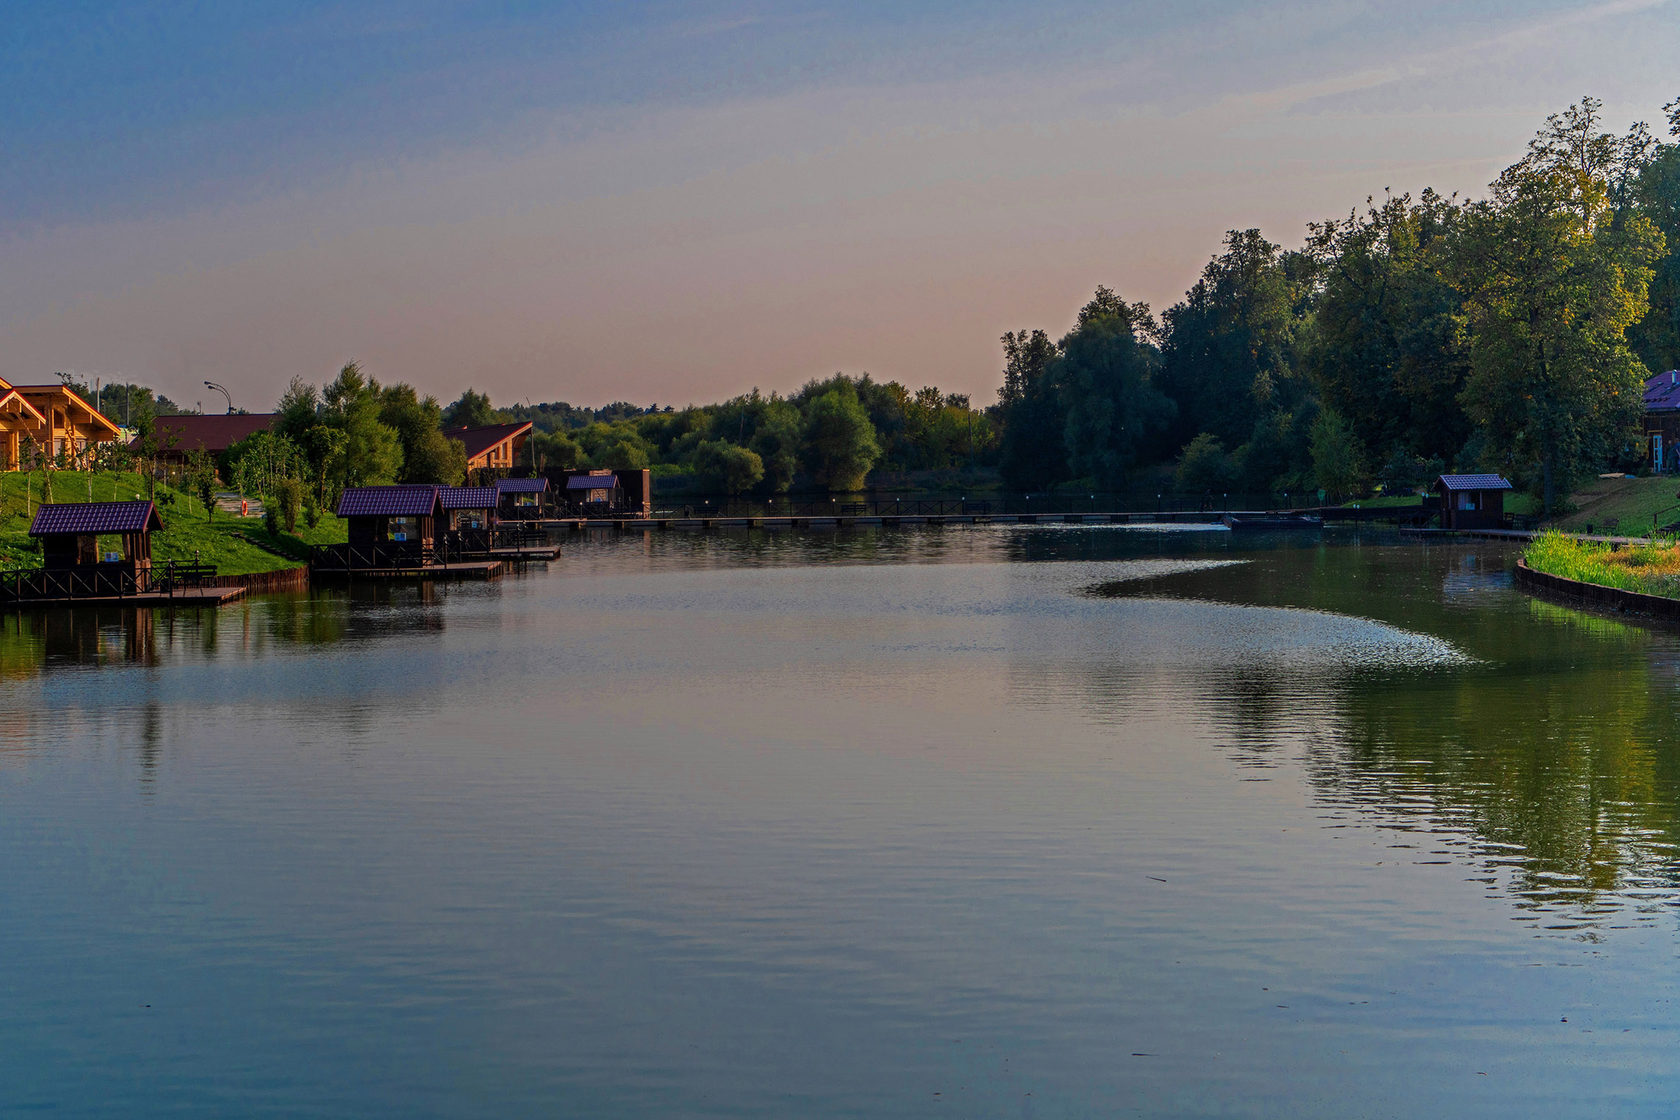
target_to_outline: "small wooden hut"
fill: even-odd
[[[617,496],[618,480],[614,471],[604,469],[569,471],[564,481],[564,499],[568,508],[574,513],[606,513],[611,511]]]
[[[38,509],[28,534],[41,541],[45,573],[81,576],[74,585],[86,588],[89,594],[122,593],[146,588],[151,567],[150,533],[163,527],[154,503],[148,500],[43,505]],[[121,552],[101,554],[98,541],[101,536],[121,536]]]
[[[497,522],[499,496],[496,488],[489,486],[476,487],[461,486],[457,487],[443,487],[440,492],[440,504],[444,518],[444,528],[449,531],[489,531]]]
[[[354,549],[372,550],[377,546],[401,545],[404,549],[427,557],[434,548],[443,513],[439,486],[427,484],[406,484],[348,488],[344,491],[337,508],[338,515],[347,521],[348,543]]]
[[[1446,474],[1438,477],[1432,489],[1439,503],[1442,528],[1465,530],[1500,528],[1504,526],[1503,494],[1513,489],[1511,482],[1496,474]]]
[[[526,478],[502,478],[495,482],[499,513],[503,519],[522,521],[540,519],[545,495],[549,489],[549,478],[541,476]]]

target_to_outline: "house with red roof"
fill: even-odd
[[[156,417],[154,430],[160,463],[175,466],[183,465],[194,451],[202,451],[217,458],[234,445],[260,431],[270,430],[278,418],[276,413],[232,413],[209,415],[183,414]],[[140,439],[130,442],[130,450],[139,450]]]

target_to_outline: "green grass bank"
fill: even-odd
[[[310,545],[344,542],[347,538],[346,524],[333,514],[323,513],[317,526],[310,529],[300,517],[296,533],[268,534],[260,517],[242,518],[218,511],[211,518],[198,497],[159,483],[155,497],[165,529],[152,535],[152,556],[156,565],[171,560],[214,564],[222,575],[247,575],[295,567],[307,561]],[[46,481],[42,471],[0,473],[0,568],[38,566],[41,552],[27,534],[35,510],[41,504]],[[54,471],[52,475],[52,499],[58,502],[122,501],[146,497],[146,478],[137,472]],[[101,542],[101,549],[116,550],[119,546],[116,539]]]
[[[1680,597],[1680,547],[1670,542],[1654,542],[1615,549],[1609,544],[1583,540],[1555,530],[1544,532],[1529,543],[1523,558],[1531,570],[1567,579],[1630,591],[1673,598]]]

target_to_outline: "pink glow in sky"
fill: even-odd
[[[1680,19],[1666,2],[1546,7],[1287,4],[1267,8],[1206,6],[1133,35],[1122,22],[1036,42],[1026,65],[980,36],[943,58],[938,18],[901,33],[924,43],[884,67],[823,55],[812,79],[728,83],[705,71],[692,89],[591,101],[566,88],[519,100],[501,120],[457,119],[412,135],[357,119],[367,91],[317,99],[299,124],[254,106],[207,123],[173,118],[141,126],[202,139],[221,127],[237,140],[196,143],[178,164],[159,170],[126,145],[135,191],[116,174],[85,196],[43,188],[24,214],[0,225],[0,377],[42,381],[55,370],[151,384],[183,403],[203,399],[202,379],[225,382],[243,407],[268,407],[293,374],[320,382],[352,358],[383,380],[405,380],[448,400],[472,384],[499,401],[697,403],[846,370],[993,399],[1001,365],[997,335],[1022,326],[1061,332],[1098,283],[1161,308],[1183,294],[1228,228],[1258,227],[1285,246],[1299,243],[1306,222],[1342,214],[1383,189],[1479,192],[1546,117],[1588,92],[1602,98],[1617,129],[1680,94]],[[767,45],[727,46],[786,14],[745,8],[743,16],[672,30],[673,52],[738,50],[748,63],[825,34],[836,14],[806,8]],[[97,172],[109,137],[49,153]],[[44,121],[29,140],[48,145],[80,122]],[[384,98],[379,111],[402,117],[401,99]],[[943,63],[917,70],[917,50]]]

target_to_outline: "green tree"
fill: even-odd
[[[1365,470],[1362,449],[1356,434],[1350,425],[1332,408],[1322,408],[1311,426],[1311,451],[1314,475],[1319,487],[1325,491],[1332,501],[1340,501],[1363,490],[1365,483]]]
[[[397,431],[381,421],[382,402],[379,382],[365,376],[356,362],[350,362],[342,368],[339,375],[323,392],[323,419],[344,437],[330,466],[340,488],[391,483],[397,480],[402,469],[402,448]]]
[[[576,469],[588,466],[588,460],[580,444],[570,435],[564,431],[536,432],[535,443],[540,464],[563,469]]]
[[[1507,170],[1493,186],[1491,199],[1470,206],[1453,250],[1452,278],[1466,301],[1465,323],[1470,335],[1471,372],[1462,399],[1495,458],[1530,479],[1550,514],[1580,471],[1611,456],[1623,445],[1640,413],[1644,368],[1628,346],[1625,330],[1646,313],[1652,266],[1663,250],[1663,235],[1642,215],[1612,222],[1606,186],[1601,178],[1585,181],[1571,171],[1538,169],[1526,162]]]
[[[1236,480],[1236,467],[1223,445],[1214,435],[1205,432],[1197,435],[1183,450],[1174,473],[1175,488],[1183,493],[1198,494],[1214,492],[1225,493],[1232,488]]]
[[[1217,435],[1228,447],[1248,436],[1256,411],[1292,407],[1301,387],[1296,383],[1293,353],[1297,323],[1297,295],[1279,248],[1254,229],[1227,232],[1223,253],[1213,259],[1183,300],[1163,313],[1163,359],[1159,387],[1179,407],[1171,447],[1201,431]]]
[[[494,409],[487,395],[468,388],[443,413],[443,422],[446,427],[453,428],[465,427],[474,428],[505,422],[505,417]]]
[[[720,440],[701,442],[692,458],[693,469],[718,491],[733,496],[748,492],[761,481],[764,475],[763,462],[759,455],[749,449]]]
[[[440,430],[444,422],[442,410],[434,396],[420,397],[412,386],[398,382],[380,389],[379,421],[396,432],[402,452],[401,481],[411,483],[437,483],[458,486],[466,474],[465,446],[457,440],[450,439]]]
[[[853,386],[848,383],[831,388],[811,401],[805,411],[803,432],[804,456],[808,468],[817,482],[831,491],[854,491],[862,488],[865,477],[880,455],[875,429]]]
[[[215,509],[215,497],[220,481],[217,474],[213,458],[201,447],[191,449],[187,456],[184,480],[190,492],[199,497],[205,508],[208,520],[213,522]]]
[[[1176,414],[1176,406],[1154,386],[1159,354],[1151,341],[1155,326],[1146,304],[1128,304],[1108,289],[1099,287],[1094,299],[1081,310],[1076,328],[1059,343],[1060,354],[1050,375],[1063,397],[1064,437],[1069,469],[1078,477],[1091,477],[1100,485],[1118,488],[1138,456],[1154,451]]]
[[[762,483],[763,487],[773,493],[785,493],[791,488],[797,468],[802,440],[802,424],[799,412],[791,403],[773,395],[768,400],[751,439],[751,449],[759,455],[764,473]]]
[[[1629,330],[1630,343],[1649,369],[1660,372],[1680,368],[1680,99],[1664,107],[1669,116],[1671,141],[1658,147],[1639,173],[1632,191],[1640,214],[1650,220],[1665,237],[1665,251],[1656,263],[1649,293],[1650,311]]]
[[[1044,489],[1068,477],[1063,402],[1049,373],[1060,352],[1044,330],[1023,330],[1002,335],[1005,359],[1004,374],[997,409],[1002,423],[999,469],[1005,484],[1014,489],[1026,491]]]
[[[280,479],[275,483],[273,497],[287,532],[295,532],[299,513],[303,503],[304,489],[300,479],[289,476]]]
[[[1469,374],[1469,350],[1462,331],[1463,299],[1441,273],[1462,207],[1427,190],[1416,203],[1403,194],[1369,206],[1364,214],[1312,226],[1308,249],[1319,261],[1323,280],[1304,348],[1304,361],[1324,402],[1337,410],[1367,449],[1399,444],[1425,455],[1449,456],[1463,446],[1471,427],[1459,400]]]

